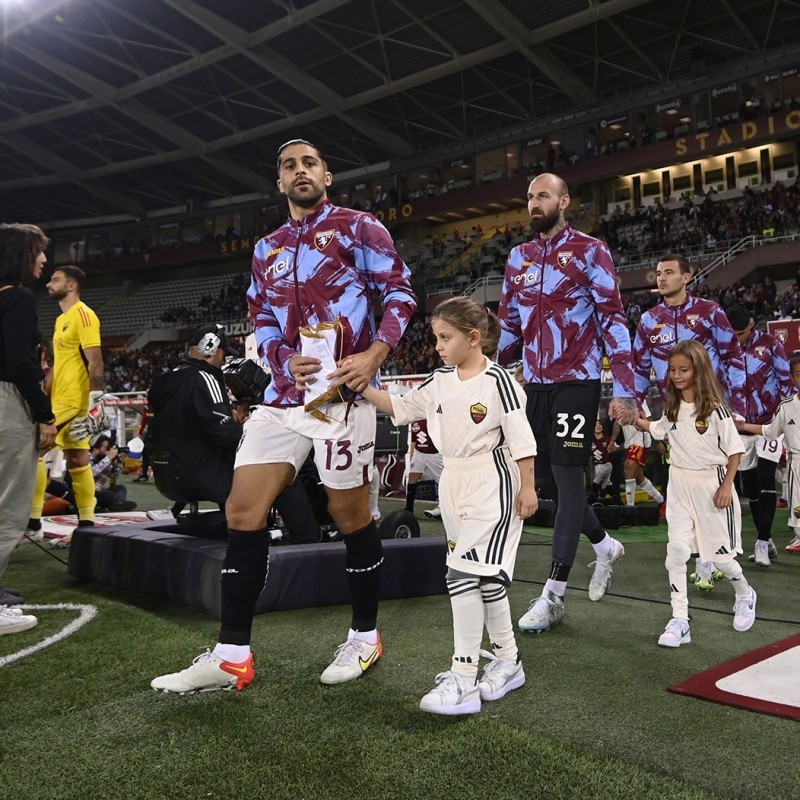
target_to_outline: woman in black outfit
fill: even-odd
[[[41,336],[38,330],[34,296],[26,287],[38,279],[46,262],[45,249],[50,241],[37,226],[23,224],[1,224],[0,229],[0,579],[5,572],[11,553],[25,530],[33,497],[38,452],[45,452],[53,447],[57,431],[49,399],[42,389],[42,373],[38,352]],[[37,624],[36,616],[23,614],[13,606],[24,602],[20,595],[0,586],[0,635],[25,630]]]

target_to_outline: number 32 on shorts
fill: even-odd
[[[580,439],[584,439],[584,435],[583,431],[586,420],[583,414],[578,414],[558,413],[556,417],[556,436],[560,438]]]

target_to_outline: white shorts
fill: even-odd
[[[610,484],[613,465],[607,461],[606,463],[593,464],[594,472],[594,482],[602,488]]]
[[[722,467],[705,470],[690,470],[679,468],[673,464],[670,469],[666,517],[669,541],[683,541],[687,543],[691,553],[699,553],[701,561],[726,562],[743,552],[741,541],[741,510],[739,498],[734,488],[731,506],[725,509],[715,508],[713,501],[714,495],[722,482],[726,468]]]
[[[428,477],[433,480],[438,484],[441,478],[443,467],[443,458],[441,453],[423,453],[416,449],[411,458],[411,462],[408,471],[410,473],[418,473],[422,475],[421,480],[424,480],[427,472]]]
[[[334,418],[331,422],[322,421],[305,412],[303,407],[283,408],[260,406],[245,422],[235,461],[235,468],[247,465],[282,463],[293,464],[296,475],[312,448],[322,484],[333,489],[347,489],[359,487],[371,480],[376,436],[376,414],[374,406],[362,400],[353,404],[349,409],[346,422],[340,420],[345,416],[346,405],[342,403],[324,405],[320,410]]]
[[[444,459],[444,468],[439,487],[439,502],[448,542],[447,567],[472,575],[499,577],[508,585],[512,578],[523,522],[514,512],[520,484],[519,471],[508,450],[502,448],[490,453],[463,459]]]
[[[800,527],[800,455],[787,451],[787,465],[786,472],[787,494],[789,513],[788,525],[797,531]]]

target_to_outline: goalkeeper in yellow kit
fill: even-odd
[[[91,436],[107,428],[108,424],[103,405],[105,378],[101,347],[100,326],[96,313],[79,299],[81,286],[85,279],[84,271],[75,266],[57,267],[47,285],[49,296],[58,301],[62,312],[56,320],[53,336],[54,367],[47,377],[44,387],[50,396],[58,432],[55,446],[62,449],[71,478],[78,511],[78,528],[94,525],[95,484],[89,462],[89,449]],[[44,465],[40,459],[38,467],[36,490],[27,534],[28,538],[41,538],[41,516],[47,480]],[[55,542],[54,546],[69,544],[70,536]]]

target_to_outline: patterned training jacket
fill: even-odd
[[[326,200],[301,222],[291,219],[257,243],[253,255],[251,284],[247,294],[260,355],[271,367],[273,379],[265,394],[264,405],[285,407],[303,405],[303,395],[295,389],[294,380],[288,369],[289,360],[299,352],[299,329],[307,325],[339,319],[343,325],[340,344],[341,357],[365,351],[374,340],[384,341],[391,349],[396,346],[416,308],[416,299],[411,287],[409,269],[397,253],[389,232],[371,214],[338,207]],[[373,292],[378,292],[384,305],[381,326],[376,331]],[[372,385],[378,385],[377,374]]]
[[[664,301],[643,314],[638,326],[633,348],[637,398],[643,402],[650,385],[651,367],[655,375],[661,394],[665,394],[669,365],[669,355],[677,342],[692,339],[703,345],[710,357],[715,373],[723,387],[727,390],[732,411],[744,417],[746,409],[744,393],[746,381],[742,351],[737,338],[721,307],[715,302],[688,295],[683,305],[671,306]]]
[[[537,238],[513,248],[507,260],[500,307],[501,334],[499,356],[500,363],[505,364],[512,360],[518,340],[523,339],[523,371],[525,383],[549,384],[577,380],[600,380],[604,351],[608,358],[613,380],[613,392],[615,397],[634,397],[634,390],[630,338],[616,279],[612,258],[605,243],[568,226],[550,240]]]

